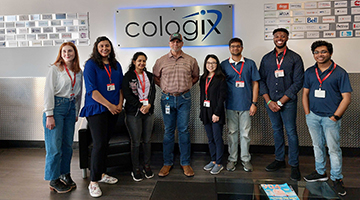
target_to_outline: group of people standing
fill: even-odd
[[[78,116],[87,118],[93,141],[93,149],[91,155],[91,181],[88,188],[91,197],[98,197],[102,195],[98,182],[114,184],[119,180],[106,174],[106,152],[108,143],[125,99],[126,124],[131,138],[131,155],[133,168],[131,175],[135,181],[141,181],[144,177],[151,178],[155,175],[150,168],[151,146],[150,142],[154,121],[155,84],[161,88],[161,108],[164,124],[163,154],[164,164],[158,174],[159,178],[169,175],[174,163],[175,130],[178,129],[178,141],[180,152],[180,163],[185,176],[191,177],[195,174],[190,164],[191,148],[189,125],[191,101],[190,88],[200,80],[200,118],[204,125],[207,134],[211,161],[202,168],[213,174],[219,174],[223,168],[224,145],[222,135],[224,123],[228,128],[228,156],[226,170],[235,171],[238,160],[238,148],[240,139],[240,159],[243,169],[248,172],[254,171],[249,151],[250,141],[251,118],[257,113],[258,95],[264,96],[266,110],[272,124],[275,146],[275,160],[264,169],[270,172],[286,167],[285,158],[285,149],[284,126],[288,139],[288,162],[291,167],[290,179],[300,181],[298,138],[296,128],[297,102],[297,93],[303,88],[303,104],[307,123],[314,147],[316,171],[303,178],[307,181],[327,181],[325,143],[329,149],[331,168],[330,177],[334,182],[334,187],[341,196],[346,194],[342,179],[342,165],[340,143],[340,128],[341,118],[350,103],[352,90],[347,72],[331,60],[333,50],[331,44],[325,41],[317,41],[312,44],[311,48],[316,64],[305,71],[300,55],[286,47],[289,33],[286,29],[280,28],[273,31],[275,48],[262,58],[259,70],[253,60],[242,56],[244,45],[240,38],[232,38],[229,42],[229,49],[231,56],[220,63],[218,57],[213,54],[207,55],[204,62],[203,76],[199,77],[199,67],[196,59],[182,51],[183,39],[180,33],[171,33],[169,42],[170,52],[156,60],[152,73],[146,70],[147,56],[142,52],[135,53],[124,77],[121,65],[116,61],[113,46],[107,37],[97,37],[90,59],[86,62],[83,74],[79,66],[79,58],[76,46],[69,42],[61,45],[56,62],[51,66],[46,82],[44,120],[46,152],[45,179],[50,181],[50,188],[60,193],[68,192],[76,186],[70,175],[70,166],[74,128],[80,108],[83,75],[86,87],[84,106]],[[141,140],[143,144],[144,161],[140,162],[139,157]]]
[[[91,181],[88,188],[91,197],[99,197],[103,194],[98,183],[114,184],[118,182],[116,178],[106,174],[106,159],[108,144],[118,120],[118,115],[123,109],[123,103],[125,98],[126,122],[131,138],[131,151],[133,170],[131,174],[134,180],[139,181],[143,178],[140,170],[139,151],[141,138],[143,138],[144,150],[144,164],[143,171],[146,178],[152,178],[154,175],[150,167],[151,146],[150,141],[153,125],[153,118],[155,94],[155,83],[152,73],[146,71],[146,64],[147,56],[141,52],[137,52],[133,57],[127,73],[123,76],[122,67],[116,59],[112,43],[107,37],[97,37],[91,56],[85,63],[84,72],[79,68],[79,57],[76,46],[72,42],[63,43],[60,47],[59,53],[55,63],[51,66],[46,79],[44,121],[46,154],[45,173],[45,180],[50,180],[50,189],[60,193],[67,193],[77,186],[70,175],[70,165],[75,124],[79,116],[87,119],[93,143],[93,149],[91,153],[90,175]],[[83,78],[86,86],[84,107],[80,110]]]

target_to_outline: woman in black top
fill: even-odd
[[[128,71],[125,75],[123,82],[123,93],[126,100],[125,106],[126,118],[126,122],[131,138],[131,154],[133,167],[132,176],[135,181],[142,181],[142,174],[140,168],[139,153],[141,138],[143,138],[144,164],[143,172],[148,179],[153,177],[154,175],[150,167],[151,147],[151,137],[153,128],[154,118],[153,112],[154,112],[155,89],[155,85],[152,73],[148,72],[146,69],[146,64],[147,56],[142,52],[136,52],[133,57]]]
[[[223,165],[221,164],[224,148],[222,136],[223,125],[225,124],[225,117],[224,104],[226,97],[227,86],[226,85],[225,75],[223,73],[220,65],[219,60],[216,55],[210,54],[206,56],[204,63],[204,73],[200,80],[200,118],[204,125],[207,133],[208,139],[209,149],[211,157],[210,163],[204,166],[204,170],[210,171],[211,174],[218,174],[223,169]]]

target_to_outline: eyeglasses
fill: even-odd
[[[324,50],[320,51],[314,51],[313,54],[327,54],[329,52],[327,51]]]
[[[241,48],[243,46],[237,45],[231,45],[230,48]]]
[[[217,65],[217,62],[206,62],[207,65]]]

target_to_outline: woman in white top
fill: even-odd
[[[81,101],[82,87],[82,72],[79,65],[79,57],[76,46],[70,42],[66,42],[61,45],[59,51],[56,61],[51,66],[46,78],[44,97],[44,107],[43,122],[45,133],[45,146],[46,150],[45,171],[45,175],[44,179],[50,181],[50,189],[59,193],[65,193],[76,187],[76,185],[70,177],[70,166],[72,155],[72,148],[75,125],[77,120]]]

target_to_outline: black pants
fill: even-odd
[[[108,111],[99,114],[87,117],[88,122],[93,142],[93,148],[91,154],[91,160],[90,175],[91,181],[97,181],[101,180],[102,174],[106,172],[106,163],[108,144],[113,132],[117,122],[119,114],[113,115]]]
[[[126,118],[126,123],[131,139],[131,155],[133,168],[134,172],[138,169],[140,169],[140,162],[139,158],[140,150],[141,138],[143,142],[144,160],[144,164],[146,165],[150,165],[151,153],[151,137],[153,129],[154,119],[154,115],[147,115],[149,114],[144,115],[139,113],[137,116],[131,115],[127,115]]]

